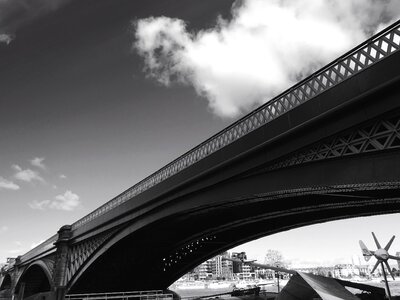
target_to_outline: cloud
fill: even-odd
[[[44,158],[34,157],[36,158],[31,159],[30,162],[32,165],[38,167],[42,169],[46,169],[46,167],[43,162],[44,160]]]
[[[18,165],[13,165],[13,168],[16,172],[14,176],[17,179],[22,181],[29,182],[36,181],[45,182],[45,181],[39,174],[39,173],[30,169],[23,169]]]
[[[69,190],[68,190],[63,194],[58,195],[52,200],[34,201],[28,204],[32,209],[44,210],[45,209],[54,209],[58,210],[71,211],[79,207],[81,203],[79,199],[81,198],[76,194]]]
[[[0,42],[4,42],[8,44],[15,38],[14,34],[17,29],[23,25],[30,22],[34,19],[41,16],[46,14],[59,8],[70,0],[34,0],[36,1],[28,0],[0,0]]]
[[[45,200],[41,201],[33,200],[32,202],[28,203],[29,207],[33,208],[31,209],[43,210],[48,207],[51,201],[49,200]]]
[[[54,201],[50,204],[50,208],[61,210],[71,211],[78,207],[80,204],[79,197],[78,195],[71,192],[72,191],[67,190],[64,194],[59,195],[55,197],[55,201]]]
[[[0,43],[4,43],[8,45],[11,43],[14,38],[14,36],[9,34],[0,34]]]
[[[13,190],[18,190],[21,188],[18,185],[11,181],[7,180],[0,176],[0,190],[4,189]]]
[[[10,249],[12,250],[8,250],[8,253],[13,255],[17,254],[21,254],[23,250],[21,249]]]
[[[305,0],[292,1],[278,0],[244,0],[235,2],[232,8],[230,21],[219,17],[214,27],[194,32],[189,30],[187,24],[182,20],[165,17],[151,17],[134,21],[135,35],[134,49],[144,60],[144,70],[147,76],[166,86],[177,83],[193,86],[196,92],[207,99],[209,106],[214,113],[222,117],[234,117],[263,103],[306,76],[364,40],[384,24],[389,23],[400,15],[400,1],[394,0],[379,1],[375,0],[352,0],[342,1],[320,0],[311,1]]]
[[[61,179],[65,179],[68,177],[66,175],[62,174],[60,174],[59,177]]]

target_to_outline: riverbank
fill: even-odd
[[[183,298],[191,298],[200,297],[213,296],[226,293],[231,293],[235,289],[250,289],[259,286],[262,293],[278,293],[278,286],[275,280],[259,280],[257,281],[224,281],[216,282],[210,281],[208,282],[202,281],[182,282],[171,285],[169,289],[175,292]],[[279,288],[282,289],[287,282],[287,280],[280,280]],[[224,298],[222,295],[219,297]]]
[[[177,293],[177,294],[183,298],[191,298],[211,296],[232,292],[234,288],[249,288],[253,286],[260,286],[263,293],[272,294],[278,293],[278,287],[276,282],[272,281],[258,282],[254,281],[242,282],[235,281],[229,282],[205,282],[200,281],[196,282],[182,282],[171,286],[170,289]],[[392,296],[400,296],[400,278],[395,281],[390,281],[389,285]],[[361,283],[382,288],[385,288],[385,283],[376,279],[372,280],[364,281]],[[280,289],[282,289],[288,280],[280,281]],[[357,293],[357,290],[349,288],[352,293]],[[222,295],[220,298],[224,298]]]

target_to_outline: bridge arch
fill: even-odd
[[[111,291],[153,288],[165,289],[177,279],[204,261],[235,246],[265,236],[279,232],[312,224],[348,218],[391,213],[400,211],[399,191],[400,183],[382,188],[377,197],[372,196],[378,191],[376,186],[367,184],[360,186],[363,193],[370,188],[371,192],[367,197],[360,196],[355,192],[348,192],[351,186],[334,186],[317,189],[285,191],[259,199],[237,201],[229,207],[204,207],[185,211],[154,222],[148,222],[143,228],[134,222],[115,234],[98,249],[85,263],[69,283],[70,293],[92,292],[91,287],[98,291]],[[190,229],[196,223],[206,224],[208,219],[209,225],[195,230]],[[223,219],[223,214],[236,215],[236,218],[226,218],[219,223],[214,220]],[[268,211],[268,206],[279,206],[279,201],[282,206],[278,209]],[[304,204],[302,206],[289,208],[295,202]],[[145,256],[151,264],[150,271],[144,260]],[[356,200],[348,202],[348,197],[353,195]],[[155,233],[160,240],[155,241]],[[113,284],[113,277],[118,279]],[[332,198],[338,198],[337,200],[331,202]],[[181,228],[182,233],[177,232]]]
[[[0,291],[4,290],[11,289],[12,281],[11,276],[10,274],[6,274],[3,279],[0,285]]]
[[[164,289],[192,268],[209,258],[244,242],[282,231],[307,225],[346,218],[400,212],[400,109],[354,126],[302,147],[293,152],[271,161],[262,160],[267,156],[264,148],[252,154],[252,159],[241,159],[231,165],[207,175],[207,180],[166,196],[161,204],[137,216],[126,223],[94,252],[73,276],[67,288],[73,293],[145,289]],[[269,145],[268,151],[279,151],[283,144]]]
[[[51,274],[46,264],[42,261],[36,261],[27,267],[24,271],[19,277],[15,286],[14,290],[14,294],[18,300],[26,299],[40,294],[43,300],[49,298],[50,294],[54,289],[54,285],[52,279]]]

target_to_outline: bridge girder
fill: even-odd
[[[241,243],[266,235],[296,227],[332,220],[400,211],[400,109],[398,103],[400,95],[398,68],[400,64],[400,54],[396,53],[391,57],[296,108],[265,126],[255,130],[236,142],[170,179],[179,182],[174,189],[166,188],[167,180],[152,190],[142,193],[139,197],[153,198],[143,206],[138,206],[132,201],[120,206],[126,212],[103,228],[115,230],[72,275],[68,287],[73,292],[90,292],[90,286],[106,290],[164,288],[196,265],[218,253]],[[119,274],[118,278],[133,278],[133,282],[125,280],[111,283],[112,279],[98,279],[95,274]],[[195,168],[208,171],[194,177],[190,174]],[[99,225],[91,231],[98,237],[102,234]],[[143,257],[150,257],[152,268],[147,267]],[[85,240],[86,233],[75,238]],[[164,193],[158,193],[156,188],[164,189]],[[141,276],[135,276],[135,270],[139,270]],[[193,247],[203,245],[201,250]]]

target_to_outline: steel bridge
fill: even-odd
[[[56,234],[3,269],[0,276],[0,298],[31,299],[63,299],[67,293],[79,294],[97,292],[101,293],[153,289],[165,289],[182,275],[203,261],[238,244],[263,236],[301,226],[332,220],[361,216],[400,212],[400,23],[396,22],[379,33],[178,158],[71,225],[63,226]]]

